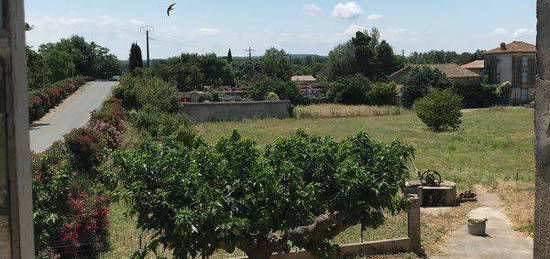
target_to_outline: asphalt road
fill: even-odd
[[[31,150],[37,153],[43,152],[55,142],[62,139],[64,135],[68,133],[73,129],[84,126],[90,119],[91,113],[94,109],[98,109],[105,100],[110,97],[114,88],[119,83],[115,82],[102,82],[94,81],[87,84],[70,96],[61,104],[40,120],[33,123],[30,128],[30,138]]]

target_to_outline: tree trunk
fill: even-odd
[[[550,0],[537,0],[537,14],[538,20],[537,31],[537,65],[536,88],[535,132],[536,134],[536,198],[534,252],[534,258],[550,258],[550,15]]]

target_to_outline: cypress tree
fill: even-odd
[[[233,61],[231,49],[229,49],[227,57],[228,62],[231,63]]]
[[[141,49],[137,43],[133,43],[131,46],[130,52],[129,63],[129,68],[130,72],[137,68],[142,68],[143,66],[143,62]]]

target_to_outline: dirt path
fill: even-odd
[[[493,194],[487,192],[485,188],[481,187],[477,187],[479,203],[481,207],[470,212],[469,217],[488,219],[487,232],[489,236],[485,237],[477,237],[468,234],[466,224],[456,231],[444,246],[443,251],[441,255],[430,257],[444,259],[456,258],[489,259],[493,258],[498,259],[503,259],[508,258],[512,259],[533,258],[533,242],[531,239],[522,237],[518,233],[513,230],[512,222],[504,213],[500,205],[500,200]]]

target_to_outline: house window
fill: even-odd
[[[520,92],[520,98],[522,102],[527,102],[529,99],[529,94],[528,89],[521,89]]]
[[[521,82],[524,83],[528,83],[528,72],[524,71],[525,72],[522,72]]]
[[[525,72],[528,69],[529,61],[527,56],[523,56],[522,59],[522,67]]]

